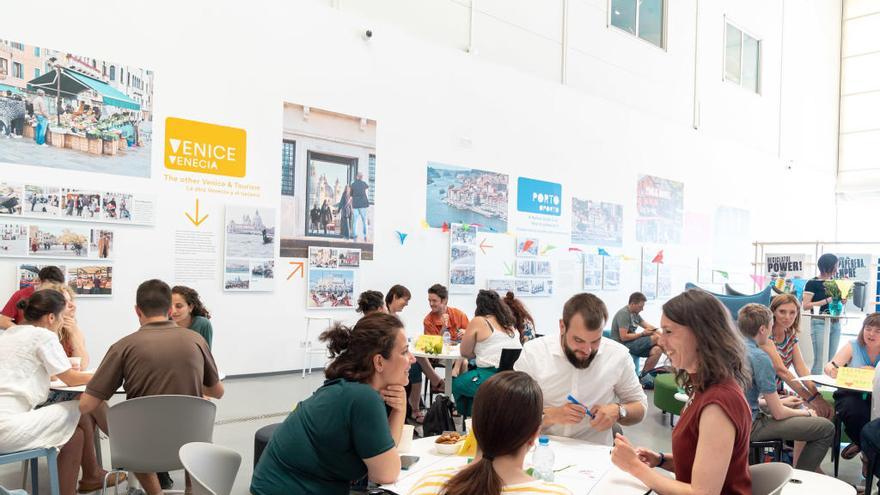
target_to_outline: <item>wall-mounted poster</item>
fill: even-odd
[[[113,257],[114,236],[114,232],[109,230],[92,229],[90,235],[89,256],[93,258],[104,259],[109,259]]]
[[[30,287],[34,287],[40,270],[47,266],[56,266],[61,270],[63,274],[67,275],[67,270],[66,266],[62,265],[36,264],[19,264],[17,268],[18,279],[18,288],[22,289]]]
[[[595,254],[585,254],[583,257],[583,289],[586,291],[596,291],[602,288],[603,269],[602,265],[603,263],[602,256]]]
[[[508,176],[504,174],[437,163],[428,162],[427,168],[426,217],[429,226],[439,228],[446,224],[460,223],[478,225],[484,231],[503,233],[508,230]]]
[[[93,265],[68,266],[67,273],[67,283],[78,296],[87,297],[108,297],[112,295],[113,288],[112,277],[112,266],[107,264],[97,264]]]
[[[603,289],[607,291],[612,291],[620,289],[621,261],[619,257],[605,256],[603,264]]]
[[[516,251],[515,255],[518,257],[535,257],[539,256],[540,242],[538,238],[530,237],[518,237],[516,244]]]
[[[375,225],[376,143],[376,121],[358,116],[348,115],[291,103],[284,103],[281,175],[281,256],[303,258],[308,256],[308,247],[312,245],[360,249],[363,259],[372,261]]]
[[[271,208],[262,208],[247,206],[226,206],[225,243],[224,289],[231,291],[272,291],[274,287],[275,230],[275,210]]]
[[[530,278],[535,277],[539,278],[544,277],[552,277],[551,261],[547,260],[516,259],[516,273],[517,277],[526,277]]]
[[[0,215],[17,215],[21,214],[21,207],[24,193],[23,186],[19,184],[15,184],[0,182]]]
[[[24,185],[24,203],[21,214],[33,217],[57,217],[60,213],[60,189],[56,187],[33,185]]]
[[[319,247],[309,247],[309,268],[328,268],[332,269],[343,268],[359,268],[361,252],[357,249]]]
[[[641,264],[640,291],[649,299],[656,299],[671,296],[672,289],[671,278],[671,274],[668,266],[662,263],[652,263],[656,256],[656,249],[648,249],[642,248],[642,255]]]
[[[449,289],[453,293],[472,293],[476,288],[476,271],[477,227],[464,224],[452,224],[450,228]]]
[[[21,257],[27,256],[30,245],[28,241],[28,230],[27,226],[14,223],[4,223],[0,225],[0,256]]]
[[[76,189],[61,188],[61,201],[60,216],[65,219],[76,219],[97,220],[101,218],[101,196],[98,192],[83,191]]]
[[[493,290],[499,294],[503,298],[507,292],[515,292],[515,287],[516,279],[488,279],[486,283],[486,288],[489,290]]]
[[[577,244],[587,244],[603,246],[621,246],[623,241],[623,206],[619,204],[584,200],[572,197],[572,211],[571,242]]]
[[[838,271],[834,278],[846,278],[858,281],[869,281],[871,273],[870,270],[872,255],[868,254],[836,254],[838,258]]]
[[[66,225],[29,225],[29,256],[57,258],[59,257],[88,258],[89,240],[91,236],[91,228]]]
[[[351,269],[334,269],[308,268],[308,294],[307,309],[351,309],[355,306],[356,300],[355,296],[356,290],[356,271]]]
[[[519,177],[517,181],[517,230],[520,231],[559,234],[568,234],[568,226],[563,224],[561,215],[563,210],[562,197],[562,184],[523,177]]]
[[[641,175],[637,185],[637,204],[636,237],[638,242],[655,243],[679,243],[681,239],[683,223],[683,209],[684,187],[683,183],[648,175]]]
[[[518,297],[548,297],[553,295],[553,281],[550,279],[518,279],[515,280],[515,295]]]
[[[27,117],[26,105],[33,105],[36,116],[35,126],[21,126],[14,131],[24,139],[5,139],[0,142],[0,162],[32,165],[70,170],[137,177],[150,177],[150,162],[153,109],[153,72],[133,65],[98,58],[93,54],[81,55],[37,45],[22,44],[16,40],[0,40],[0,44],[19,47],[23,55],[0,71],[13,71],[13,64],[17,65],[18,76],[4,78],[3,83],[12,93],[12,97],[0,98],[4,117],[9,123]]]
[[[155,197],[151,195],[101,191],[97,191],[67,187],[26,184],[22,186],[0,182],[0,214],[13,215],[32,218],[55,218],[69,221],[141,224],[152,224],[154,220]]]
[[[805,278],[806,273],[805,268],[805,263],[807,259],[807,255],[800,253],[791,253],[781,254],[771,253],[765,255],[765,276],[772,280],[779,278],[789,280],[795,278]]]

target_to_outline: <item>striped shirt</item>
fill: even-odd
[[[793,352],[799,341],[795,334],[786,332],[781,342],[777,342],[776,343],[771,333],[770,339],[775,345],[778,353],[786,368],[790,368],[793,363]],[[777,392],[781,395],[787,395],[784,382],[778,375],[776,378]]]
[[[504,495],[571,495],[571,491],[562,485],[555,483],[551,483],[539,480],[533,480],[533,481],[504,486],[501,492]],[[409,495],[437,495],[451,478],[457,474],[460,468],[450,468],[431,472],[422,477],[409,492]]]

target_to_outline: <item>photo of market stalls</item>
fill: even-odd
[[[147,69],[12,41],[0,40],[0,162],[43,166],[55,168],[141,177],[150,177],[150,153],[152,136],[153,72]]]

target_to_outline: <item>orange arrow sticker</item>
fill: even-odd
[[[200,218],[199,215],[199,201],[196,197],[195,214],[193,218],[189,213],[185,213],[186,217],[197,227],[207,219],[209,215],[206,215]]]
[[[288,281],[295,275],[299,272],[300,274],[300,278],[304,278],[304,262],[300,261],[292,261],[288,263],[293,266],[293,270],[287,278]]]
[[[486,254],[486,248],[493,248],[494,246],[487,244],[486,243],[486,239],[484,239],[480,242],[479,247],[483,253],[484,254]]]

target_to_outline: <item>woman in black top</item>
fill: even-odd
[[[825,292],[824,281],[831,280],[838,268],[838,259],[834,254],[826,253],[819,257],[817,264],[819,271],[819,276],[808,281],[804,288],[802,309],[812,311],[817,307],[820,314],[830,313],[828,305],[833,299]],[[829,345],[826,359],[825,354],[823,334],[824,330],[824,318],[811,318],[811,335],[814,361],[811,370],[812,374],[822,374],[823,364],[831,360],[837,351],[840,335],[840,319],[832,319],[830,324]]]

